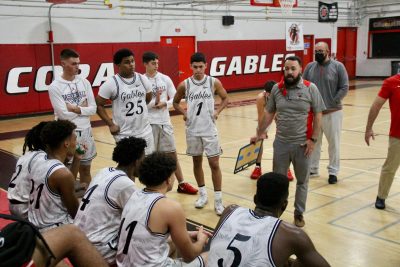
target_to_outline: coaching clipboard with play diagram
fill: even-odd
[[[234,173],[235,174],[239,172],[256,163],[257,158],[260,152],[263,141],[264,140],[260,140],[254,144],[248,144],[239,149],[238,155],[235,166]]]

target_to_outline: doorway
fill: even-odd
[[[354,79],[356,75],[356,66],[357,32],[357,27],[338,27],[337,34],[337,55],[336,53],[337,60],[343,63],[348,73],[349,79]]]
[[[303,63],[303,70],[304,70],[308,63],[314,61],[314,35],[304,35],[304,44]]]

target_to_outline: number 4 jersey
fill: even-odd
[[[259,266],[268,267],[272,267],[276,266],[272,258],[272,243],[276,231],[280,224],[281,220],[277,218],[269,216],[258,217],[252,210],[240,207],[238,207],[228,215],[215,232],[211,244],[208,259],[208,266],[241,266],[254,267]]]

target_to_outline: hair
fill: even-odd
[[[285,59],[285,63],[288,61],[297,61],[301,67],[302,63],[301,59],[297,56],[290,56]]]
[[[61,60],[65,60],[71,58],[78,58],[79,56],[79,55],[75,50],[71,49],[63,49],[60,54],[60,56]]]
[[[134,53],[130,50],[126,48],[124,48],[119,50],[114,54],[113,58],[113,62],[115,65],[119,65],[125,57],[134,56]]]
[[[275,207],[281,205],[288,198],[289,192],[289,184],[287,176],[273,172],[268,173],[264,174],[258,179],[257,184],[257,192],[255,198],[255,205],[261,205],[265,207]]]
[[[176,168],[176,160],[172,157],[164,153],[159,152],[155,152],[146,157],[139,168],[139,179],[141,183],[148,187],[156,186],[161,185],[165,181],[175,172]]]
[[[23,148],[23,154],[25,154],[27,147],[29,151],[45,150],[45,145],[42,141],[40,136],[41,132],[44,127],[50,121],[42,121],[31,129],[27,133],[25,137]]]
[[[144,139],[140,138],[131,137],[127,137],[118,141],[112,155],[112,160],[123,166],[126,166],[136,161],[141,158],[144,153],[144,150],[146,146],[146,142]]]
[[[71,136],[73,132],[76,128],[75,124],[67,120],[59,120],[55,121],[52,121],[47,123],[43,128],[41,132],[40,136],[42,143],[49,147],[51,149],[57,149],[61,144],[64,141],[70,136]]]
[[[195,53],[191,56],[190,61],[191,64],[195,62],[201,62],[206,63],[206,58],[204,54],[200,52],[197,52]]]
[[[143,54],[142,59],[143,63],[147,63],[154,60],[159,59],[158,55],[156,53],[149,51],[148,51]]]
[[[275,81],[271,80],[270,80],[265,83],[264,88],[265,92],[270,93],[273,87],[276,83]]]

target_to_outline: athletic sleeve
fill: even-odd
[[[144,87],[146,91],[146,93],[148,93],[152,91],[152,87],[151,83],[145,75],[140,74],[138,75],[141,75],[141,79]]]
[[[312,108],[314,113],[318,113],[323,111],[327,109],[326,108],[321,95],[317,87],[314,83],[311,83],[310,86],[310,92],[312,103]]]
[[[88,80],[84,79],[83,81],[85,88],[87,100],[87,107],[80,107],[81,111],[81,115],[88,116],[96,114],[97,107],[94,96],[92,88]]]
[[[335,97],[334,96],[334,100],[338,103],[347,95],[349,88],[349,80],[347,72],[344,65],[340,62],[338,62],[338,68],[337,66],[338,74],[338,85]]]
[[[49,95],[50,101],[54,110],[54,112],[56,119],[67,120],[72,121],[79,116],[78,114],[68,111],[67,108],[66,103],[62,97],[62,96],[57,87],[51,84],[48,91]]]
[[[168,109],[172,107],[173,105],[173,100],[176,93],[176,89],[170,77],[166,76],[165,75],[166,80],[167,90],[168,99],[167,103],[167,107]]]
[[[378,96],[383,97],[381,98],[387,99],[391,96],[393,91],[392,90],[393,86],[390,81],[389,79],[385,79],[383,83],[381,88],[378,94]]]
[[[98,94],[101,97],[105,99],[111,99],[115,98],[117,91],[117,85],[114,76],[113,77],[107,80],[104,84],[100,86]]]

